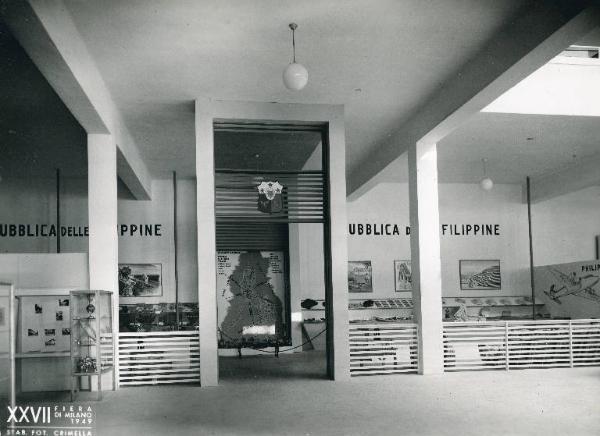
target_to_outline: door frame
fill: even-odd
[[[220,101],[208,99],[196,99],[195,107],[196,169],[197,191],[198,260],[199,337],[200,351],[200,372],[201,386],[218,386],[218,367],[216,285],[216,243],[214,161],[214,123],[240,125],[248,129],[258,128],[262,130],[287,128],[294,130],[317,128],[323,132],[323,169],[325,176],[324,197],[324,229],[327,347],[327,365],[328,377],[332,380],[348,380],[350,376],[349,367],[348,303],[347,282],[347,237],[344,110],[342,105],[286,104],[274,103]]]

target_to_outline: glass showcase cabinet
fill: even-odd
[[[104,374],[112,373],[112,387],[115,387],[113,313],[113,296],[111,292],[100,290],[79,290],[70,292],[71,340],[71,401],[73,401],[76,393],[83,389],[83,380],[87,378],[87,390],[93,390],[93,383],[97,382],[97,390],[98,400],[102,399],[102,383]]]

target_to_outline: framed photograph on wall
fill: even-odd
[[[412,291],[411,260],[394,260],[395,287],[396,292],[408,291]]]
[[[460,260],[459,264],[460,286],[461,290],[501,290],[501,281],[500,260]]]
[[[373,292],[372,281],[372,270],[371,261],[348,261],[348,286],[349,292],[356,293],[369,292]]]
[[[154,264],[119,264],[119,296],[124,297],[159,297],[163,295],[162,284],[162,263],[156,263]]]

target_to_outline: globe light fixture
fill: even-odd
[[[484,177],[480,182],[480,186],[483,190],[488,191],[492,189],[494,185],[494,184],[491,178],[487,177],[486,166],[488,158],[483,158],[482,160]]]
[[[492,189],[494,184],[492,180],[489,178],[485,178],[481,180],[480,184],[481,188],[487,191],[491,190]]]
[[[308,81],[308,70],[301,64],[296,62],[295,53],[295,31],[298,27],[296,23],[290,23],[289,27],[292,31],[293,60],[285,69],[283,73],[283,81],[286,88],[294,91],[298,91],[304,88]]]

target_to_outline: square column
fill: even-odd
[[[118,287],[118,253],[117,210],[118,205],[117,196],[117,150],[116,145],[111,135],[103,134],[89,134],[87,147],[88,159],[88,199],[89,233],[89,253],[88,257],[90,282],[90,289],[99,289],[113,292],[113,330],[115,334],[114,353],[114,367],[116,384],[118,385],[118,339],[119,319],[118,302],[119,298]],[[110,374],[104,374],[108,378],[102,382],[104,386],[111,386],[108,382]]]
[[[346,187],[345,130],[342,111],[329,121],[328,137],[324,142],[328,139],[329,147],[323,147],[323,168],[327,168],[328,176],[328,184],[326,193],[329,209],[329,225],[324,226],[325,253],[330,253],[331,259],[330,265],[325,259],[326,276],[330,283],[326,283],[326,301],[328,368],[329,376],[337,381],[350,380],[349,316],[348,301],[348,263],[347,232],[348,226],[346,210]]]
[[[442,292],[438,193],[437,148],[436,143],[417,142],[408,149],[411,242],[411,254],[414,315],[419,327],[419,374],[443,374],[443,357]]]
[[[196,161],[198,248],[198,288],[199,322],[200,376],[201,386],[218,386],[218,363],[216,277],[216,234],[215,211],[215,189],[213,117],[206,111],[206,107],[196,102],[195,120],[196,138]]]

